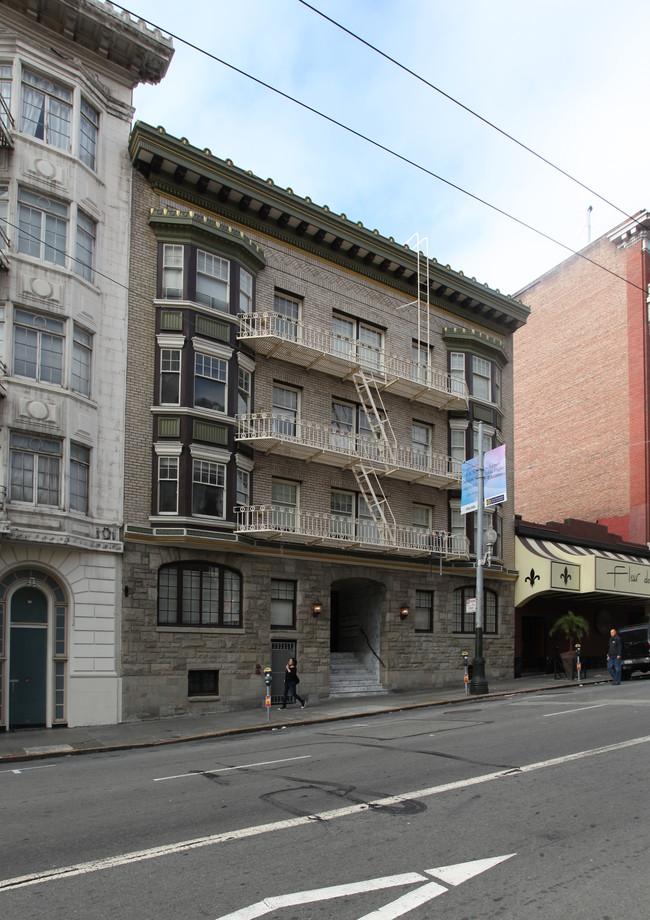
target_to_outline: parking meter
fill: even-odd
[[[264,679],[266,687],[266,691],[265,704],[267,711],[267,721],[270,721],[271,694],[272,672],[271,667],[266,667],[264,670]]]
[[[576,654],[576,658],[577,678],[580,679],[581,677],[581,668],[582,670],[580,655],[581,650],[581,646],[578,642],[575,646]]]
[[[463,650],[462,655],[464,667],[464,678],[465,694],[468,695],[469,689],[469,652]]]

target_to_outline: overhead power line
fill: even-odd
[[[335,118],[321,111],[223,59],[160,25],[153,22],[113,1],[113,6],[124,11],[134,18],[138,19],[168,36],[260,86],[306,110],[352,135],[398,159],[482,205],[503,216],[570,253],[575,255],[614,277],[645,293],[644,288],[627,279],[581,252],[492,203],[436,173],[404,155],[356,130]]]

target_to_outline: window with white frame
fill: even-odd
[[[471,395],[476,398],[486,401],[491,401],[491,363],[487,360],[473,354],[472,359],[472,380]]]
[[[65,150],[70,150],[70,131],[73,95],[70,90],[25,69],[22,80],[22,115],[21,130],[26,134],[44,141],[49,144]]]
[[[192,495],[192,515],[199,515],[223,518],[225,506],[225,474],[226,468],[224,464],[204,459],[193,458]]]
[[[493,364],[493,377],[494,399],[495,405],[501,407],[502,403],[502,374],[501,369],[497,364]]]
[[[251,410],[252,386],[252,373],[245,368],[239,367],[238,372],[237,412],[238,415],[250,414]]]
[[[77,227],[75,272],[89,282],[93,283],[95,251],[96,229],[96,223],[79,211],[77,217]]]
[[[8,216],[8,185],[0,185],[0,250],[5,251],[8,247],[7,226]]]
[[[331,446],[337,449],[349,451],[354,449],[355,433],[355,419],[356,411],[354,405],[333,400],[331,410]]]
[[[273,385],[272,400],[273,432],[282,435],[293,437],[297,434],[297,424],[299,413],[299,390],[279,385]]]
[[[431,464],[431,460],[433,440],[433,427],[419,422],[412,422],[412,458],[414,467],[424,470],[430,469]]]
[[[253,312],[253,276],[248,272],[240,267],[239,276],[240,274],[239,291],[239,310],[243,313],[249,313]]]
[[[333,353],[352,360],[357,360],[364,368],[372,371],[381,369],[384,363],[383,344],[383,334],[381,330],[363,321],[351,318],[334,313],[332,317],[332,349]]]
[[[417,547],[427,548],[430,544],[430,539],[432,531],[433,511],[432,507],[418,504],[413,504],[412,509],[412,524],[413,544]]]
[[[82,99],[80,110],[79,143],[79,157],[90,169],[95,170],[96,164],[97,144],[99,121],[99,116],[98,112]]]
[[[90,396],[91,369],[92,347],[93,341],[91,335],[75,324],[73,328],[73,341],[71,371],[71,390],[85,396]]]
[[[474,633],[476,626],[476,615],[467,611],[467,600],[476,598],[476,590],[474,585],[455,589],[453,607],[453,631],[457,633]],[[489,635],[494,635],[498,633],[498,597],[496,592],[485,588],[483,596],[483,633]]]
[[[330,535],[334,537],[348,539],[353,537],[354,533],[354,513],[355,497],[353,493],[334,490],[330,494]]]
[[[12,68],[11,64],[0,64],[0,121],[8,130],[11,126],[11,107],[12,85]]]
[[[465,379],[466,375],[465,366],[465,354],[457,352],[450,352],[450,373],[452,380],[452,387],[454,386],[454,382],[456,382],[458,390],[464,392],[465,386]]]
[[[271,579],[270,598],[270,628],[295,628],[296,624],[296,582],[288,580]]]
[[[162,248],[162,256],[163,260],[162,269],[162,298],[167,299],[182,299],[183,293],[184,246],[171,244],[164,244]]]
[[[248,506],[250,499],[250,471],[238,468],[236,478],[236,506]]]
[[[271,484],[271,496],[273,520],[273,526],[279,530],[288,531],[295,531],[297,522],[298,504],[299,493],[298,484],[294,482],[274,479]]]
[[[428,379],[430,363],[430,349],[425,345],[414,341],[412,344],[412,361],[413,377],[422,383],[426,383]]]
[[[450,433],[450,454],[452,459],[458,468],[466,460],[466,427],[461,428],[451,428]]]
[[[160,350],[160,401],[161,405],[180,405],[181,378],[181,349],[177,348],[166,348],[162,347]]]
[[[16,308],[14,314],[14,336],[13,373],[18,376],[28,377],[41,382],[62,385],[65,325],[62,321]]]
[[[483,452],[484,454],[492,449],[494,433],[492,429],[484,425],[483,430]],[[477,457],[479,453],[479,449],[478,426],[475,426],[473,432],[473,456]]]
[[[282,294],[274,293],[274,332],[286,339],[296,340],[298,336],[298,327],[300,319],[301,307],[301,302],[296,298],[292,298]]]
[[[58,507],[60,503],[61,471],[62,445],[61,441],[12,432],[10,438],[10,500],[38,505]]]
[[[226,260],[202,250],[197,250],[196,287],[196,301],[207,306],[216,311],[227,312],[229,300],[229,281],[230,263]]]
[[[467,535],[466,520],[466,515],[460,513],[460,503],[450,503],[450,532],[454,551],[459,552],[466,552],[466,539]]]
[[[414,624],[415,632],[422,633],[429,633],[433,632],[433,614],[434,592],[430,590],[416,590],[415,595],[415,605]]]
[[[228,365],[227,361],[219,357],[195,353],[194,399],[194,407],[225,413],[227,404],[227,375]]]
[[[39,195],[24,188],[18,188],[18,251],[53,264],[65,266],[66,258],[68,215],[68,205],[42,195]]]
[[[70,510],[88,514],[90,452],[88,448],[72,443],[70,447],[70,469],[69,500]]]
[[[357,525],[358,537],[361,541],[372,543],[377,543],[379,540],[379,530],[376,522],[372,514],[368,503],[363,495],[358,495],[358,521]]]
[[[157,514],[178,514],[179,474],[179,456],[158,456],[158,491]]]

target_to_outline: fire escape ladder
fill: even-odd
[[[377,439],[377,447],[380,455],[390,461],[397,443],[393,428],[385,409],[377,383],[374,377],[365,373],[362,369],[353,374],[354,383],[367,419],[370,428]]]
[[[396,525],[395,519],[375,469],[362,461],[353,467],[354,474],[371,517],[377,529],[379,535],[383,543],[390,544],[395,541]]]

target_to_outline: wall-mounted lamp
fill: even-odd
[[[409,605],[405,603],[401,605],[399,612],[400,619],[403,620],[407,618],[409,614],[410,610]]]
[[[320,601],[315,601],[312,606],[312,613],[314,617],[318,617],[322,612],[323,606]]]

